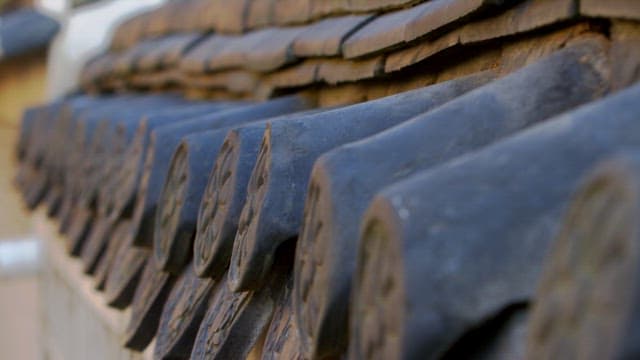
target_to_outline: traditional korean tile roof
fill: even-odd
[[[125,344],[141,351],[155,338],[156,358],[244,358],[253,350],[267,359],[377,358],[396,359],[472,356],[516,358],[589,351],[593,334],[608,328],[611,312],[630,317],[638,302],[630,295],[623,298],[628,306],[604,311],[580,308],[581,286],[602,289],[612,273],[636,280],[638,259],[602,245],[578,244],[583,227],[597,234],[599,215],[608,222],[606,232],[616,244],[634,244],[637,231],[614,231],[616,223],[634,229],[637,172],[631,160],[609,171],[629,181],[595,182],[596,192],[610,184],[613,192],[590,200],[590,191],[579,193],[589,201],[588,224],[563,215],[590,168],[620,151],[639,148],[640,15],[635,1],[508,0],[375,0],[291,0],[177,1],[121,24],[108,51],[86,65],[80,94],[26,111],[17,152],[20,163],[17,182],[29,207],[45,204],[67,238],[69,254],[80,257],[86,272],[93,274],[111,306],[133,308]],[[591,329],[571,334],[572,343],[564,343],[559,332],[547,338],[544,321]],[[553,277],[556,267],[572,275],[564,308],[553,308],[565,280]],[[626,261],[624,270],[588,264],[592,255],[604,264],[609,255]],[[633,347],[610,336],[601,339],[608,351],[630,352]],[[604,308],[618,293],[588,294],[589,298]],[[622,316],[615,321],[630,339],[637,335]],[[582,268],[573,268],[568,253],[576,252]],[[575,274],[590,270],[589,283]],[[525,337],[527,327],[536,330],[536,337]],[[576,326],[573,317],[591,320]],[[539,278],[550,287],[536,289]],[[622,290],[624,280],[610,285]]]

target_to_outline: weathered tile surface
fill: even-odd
[[[284,28],[274,28],[260,31],[256,36],[258,40],[252,47],[246,49],[245,62],[245,67],[252,70],[265,72],[277,69],[287,64],[295,61],[296,59],[291,50],[291,47],[296,37],[307,29],[304,27],[288,27]]]
[[[335,56],[340,55],[342,42],[355,30],[371,18],[369,15],[350,15],[348,16],[336,17],[324,19],[307,26],[305,30],[297,37],[293,45],[293,50],[294,54],[301,57],[324,56]]]
[[[421,13],[422,9],[429,4],[427,3],[415,7],[389,13],[380,16],[364,26],[347,39],[343,45],[343,53],[346,58],[353,58],[377,52],[401,44],[404,40],[404,35],[406,26],[409,21]]]
[[[433,39],[426,39],[410,47],[396,51],[390,54],[385,66],[385,72],[391,72],[421,61],[443,50],[456,46],[467,45],[498,38],[518,34],[572,19],[577,15],[575,8],[575,0],[528,0],[496,16],[472,22]]]
[[[637,20],[640,19],[640,2],[633,0],[608,0],[604,1],[594,0],[582,0],[580,3],[580,12],[586,15],[600,17],[609,17],[627,19],[633,19]]]

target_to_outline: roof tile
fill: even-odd
[[[388,13],[378,17],[367,24],[353,34],[344,42],[342,51],[346,58],[353,58],[377,52],[391,47],[396,46],[404,41],[404,37],[405,27],[409,20],[421,13],[423,8],[429,3],[425,3],[416,7]]]
[[[349,12],[349,0],[311,0],[311,15],[314,19],[336,14],[343,14]]]
[[[389,55],[385,67],[385,72],[392,72],[421,61],[443,50],[456,46],[476,43],[488,40],[512,35],[532,30],[574,18],[578,14],[575,10],[575,0],[530,0],[521,3],[514,7],[496,16],[483,19],[470,23],[436,38],[426,39],[411,47],[397,51]]]
[[[294,54],[300,57],[323,56],[331,56],[340,55],[342,42],[354,31],[373,17],[370,15],[347,15],[347,16],[327,18],[314,23],[308,26],[296,39],[293,45]]]
[[[580,3],[580,12],[586,15],[602,17],[610,17],[619,18],[640,20],[640,3],[636,0],[609,0],[605,1],[599,0],[582,0]]]
[[[385,14],[377,18],[358,31],[345,42],[343,50],[346,58],[355,58],[398,46],[404,43],[412,41],[485,9],[500,4],[512,3],[518,0],[431,0],[414,7]]]
[[[377,56],[375,57],[353,61],[347,61],[340,59],[328,59],[321,62],[318,72],[318,79],[322,80],[330,84],[334,84],[371,78],[375,77],[382,73],[384,66],[384,56]]]
[[[273,12],[274,12],[273,8],[275,0],[252,0],[247,10],[246,24],[245,24],[248,29],[254,29],[259,28],[266,27],[273,24],[274,15]]]
[[[246,57],[246,68],[257,71],[267,72],[277,69],[289,63],[294,62],[296,58],[291,50],[294,41],[302,32],[306,30],[306,27],[287,27],[285,28],[272,28],[259,31],[260,35],[260,40],[247,50]]]
[[[276,25],[299,24],[308,22],[311,18],[311,0],[274,0],[274,24]]]
[[[182,57],[180,64],[180,68],[186,72],[195,73],[201,72],[202,73],[209,71],[209,67],[208,63],[213,55],[223,50],[235,37],[216,34],[212,34],[200,42]]]
[[[218,32],[227,33],[240,33],[244,31],[245,27],[245,9],[247,8],[249,0],[207,0],[199,11],[201,11],[198,15],[198,21],[200,29],[212,29]]]

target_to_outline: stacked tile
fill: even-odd
[[[637,288],[629,285],[638,277],[638,245],[637,216],[640,179],[639,152],[630,150],[614,155],[594,168],[575,194],[567,210],[544,264],[532,306],[526,344],[526,354],[531,358],[566,356],[570,354],[592,354],[600,358],[635,358],[639,355],[636,340],[638,334],[637,317]],[[576,315],[573,319],[557,312],[558,306]],[[562,346],[556,339],[561,332],[563,337]],[[588,278],[589,282],[578,280],[584,277]],[[591,316],[596,310],[601,316]],[[562,282],[557,274],[562,274]]]
[[[124,23],[114,38],[112,50],[87,65],[83,79],[86,89],[102,91],[124,88],[145,89],[179,89],[190,95],[211,98],[265,99],[282,93],[304,89],[323,94],[334,92],[336,84],[350,85],[367,84],[351,88],[353,92],[365,93],[359,100],[373,99],[393,87],[406,90],[481,70],[498,67],[513,70],[527,63],[521,53],[527,50],[534,56],[557,49],[571,38],[588,31],[606,31],[608,23],[599,19],[604,16],[625,19],[638,19],[634,3],[623,1],[603,8],[588,2],[579,4],[574,0],[506,0],[352,1],[285,1],[281,0],[207,1],[193,0],[179,6],[173,3]],[[178,16],[167,16],[173,8],[173,14],[182,14],[191,27],[169,26]],[[161,48],[172,48],[176,61],[161,61]],[[460,65],[452,75],[451,64],[443,64],[444,57],[453,58]],[[542,49],[532,44],[537,39],[543,44]],[[136,28],[149,30],[137,36]],[[555,43],[547,37],[557,37]]]
[[[607,74],[600,73],[598,65],[604,58],[603,42],[593,42],[566,48],[549,57],[460,97],[423,116],[383,132],[374,137],[339,148],[323,155],[316,163],[312,173],[304,212],[296,262],[294,293],[295,309],[308,353],[321,357],[346,346],[347,313],[351,279],[355,269],[359,221],[375,194],[384,187],[468,152],[472,151],[573,107],[593,100],[602,95],[608,87]],[[569,71],[576,71],[571,79],[561,76]],[[536,82],[536,86],[531,88],[526,85]],[[482,108],[480,113],[471,109]],[[343,171],[350,165],[350,172]],[[236,245],[243,243],[236,238]],[[393,154],[388,154],[389,149],[393,149]]]
[[[472,328],[478,329],[498,319],[504,322],[514,305],[525,304],[532,299],[542,263],[572,192],[586,172],[600,160],[627,147],[637,147],[640,143],[640,131],[636,120],[640,85],[579,108],[483,149],[430,170],[423,171],[384,189],[376,195],[363,217],[354,283],[354,297],[351,309],[351,357],[407,358],[443,356]],[[570,305],[572,283],[562,272],[553,274],[563,278],[566,295],[555,299]],[[571,351],[561,334],[552,340],[563,345],[548,345],[558,351]],[[565,312],[554,303],[555,314],[547,319],[571,315],[571,309]],[[595,309],[582,308],[594,317],[607,316]],[[587,331],[593,334],[606,329],[595,326]],[[380,333],[381,328],[397,336],[387,337]],[[600,248],[597,256],[606,257],[609,252]],[[477,341],[482,341],[483,332],[476,332]],[[542,347],[539,354],[550,354]],[[589,301],[580,293],[580,301]],[[605,291],[593,296],[607,296]]]
[[[577,242],[570,216],[542,276],[540,270],[576,186],[595,163],[622,149],[640,146],[637,103],[640,33],[634,3],[620,0],[607,7],[597,2],[456,0],[296,1],[284,0],[208,1],[174,2],[122,24],[111,51],[88,64],[84,77],[88,92],[26,111],[16,152],[20,163],[17,182],[30,208],[45,204],[50,216],[59,220],[71,255],[79,257],[112,308],[132,308],[124,345],[141,352],[155,339],[155,358],[240,359],[255,355],[267,359],[487,357],[516,358],[562,352],[561,334],[544,331],[549,320],[568,327],[554,311],[559,289],[553,272],[578,272],[565,262],[567,242]],[[634,214],[633,196],[623,196],[620,210],[604,224],[610,229]],[[595,234],[603,202],[598,197],[585,215]],[[618,332],[603,339],[610,347],[598,351],[629,351]],[[629,164],[628,181],[612,191],[634,192],[635,168]],[[611,323],[595,314],[594,330],[602,331]],[[633,294],[619,299],[627,309],[634,309]],[[606,259],[608,252],[599,248],[594,256]],[[616,308],[619,320],[632,312]],[[182,94],[207,97],[197,101]],[[615,234],[616,241],[633,242]],[[582,281],[578,273],[568,280]]]

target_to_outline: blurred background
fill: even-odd
[[[39,332],[41,319],[39,299],[39,240],[33,236],[31,222],[12,184],[14,172],[14,142],[17,137],[19,122],[23,109],[71,91],[77,84],[80,69],[87,60],[102,50],[108,43],[114,28],[124,18],[160,5],[164,0],[0,0],[0,320],[0,359],[40,359],[42,343]]]

